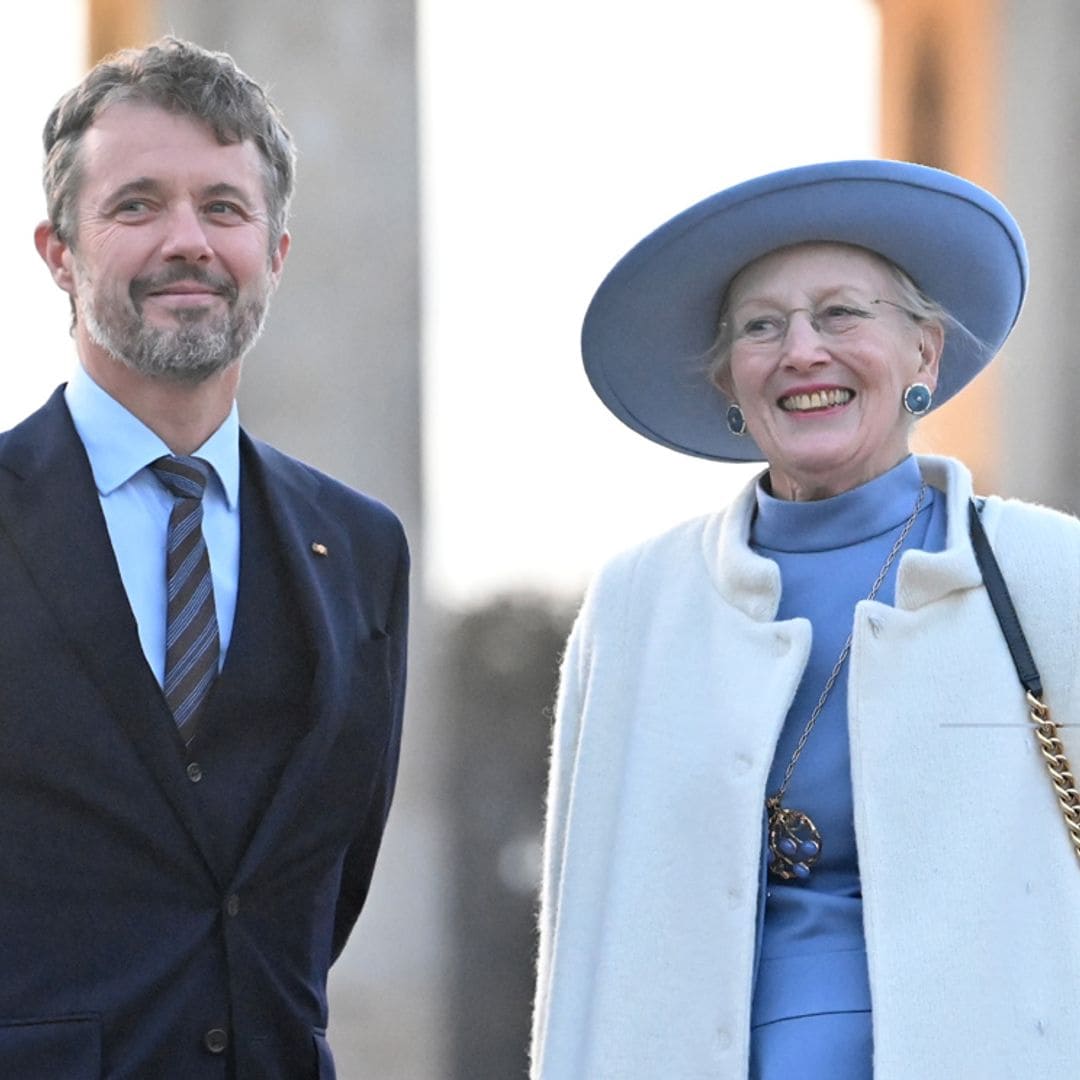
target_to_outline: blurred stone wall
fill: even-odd
[[[572,610],[539,597],[506,597],[447,621],[444,662],[447,718],[454,734],[447,772],[446,800],[452,814],[448,853],[454,876],[449,901],[452,934],[449,979],[451,1034],[446,1080],[508,1080],[526,1075],[535,953],[536,897],[539,881],[545,783],[552,714],[560,658],[571,622]]]

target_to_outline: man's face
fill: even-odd
[[[261,155],[251,141],[222,146],[206,124],[147,105],[119,103],[107,108],[86,132],[80,150],[81,182],[77,198],[74,243],[63,249],[62,264],[69,274],[60,282],[74,297],[77,310],[76,333],[85,362],[91,367],[106,354],[144,375],[195,384],[239,361],[257,339],[289,245],[285,234],[271,253]]]

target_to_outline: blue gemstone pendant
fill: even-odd
[[[768,819],[768,870],[773,876],[785,881],[805,881],[811,876],[811,869],[820,857],[822,848],[820,833],[809,816],[798,810],[783,807],[778,800],[771,799],[767,801]]]

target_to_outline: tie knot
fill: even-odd
[[[209,476],[210,467],[207,462],[193,456],[165,456],[151,463],[151,468],[157,478],[170,493],[179,498],[202,499]]]

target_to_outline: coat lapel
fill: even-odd
[[[51,609],[71,649],[129,738],[219,883],[221,878],[210,865],[201,827],[183,765],[183,748],[159,687],[143,655],[133,614],[126,598],[88,460],[70,418],[60,388],[38,412],[0,438],[0,525],[8,533],[45,604]]]

